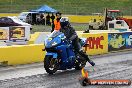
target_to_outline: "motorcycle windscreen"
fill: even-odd
[[[61,43],[61,37],[63,37],[65,35],[61,32],[57,31],[53,31],[45,41],[45,46],[48,48],[56,46]]]

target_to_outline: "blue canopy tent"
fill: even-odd
[[[57,13],[58,11],[52,8],[47,5],[44,5],[39,8],[35,10],[29,10],[32,12],[45,13]],[[46,26],[46,22],[45,20],[45,24]]]
[[[58,11],[52,8],[47,5],[43,5],[45,6],[42,6],[39,8],[35,10],[30,10],[33,12],[46,13],[57,13]]]

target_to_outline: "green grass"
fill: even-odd
[[[33,28],[31,32],[31,33],[38,32],[49,32],[51,30],[51,26],[38,25],[34,25],[32,26]]]
[[[32,29],[31,33],[38,32],[50,32],[51,30],[51,26],[37,25],[33,25],[33,29]],[[83,31],[87,29],[88,28],[88,24],[72,24],[73,28],[77,31]]]
[[[132,0],[0,0],[0,12],[17,12],[28,11],[32,9],[35,9],[42,5],[46,4],[56,9],[65,14],[83,14],[81,15],[90,14],[96,12],[101,12],[104,8],[108,7],[106,8],[114,9],[118,9],[122,10],[125,15],[132,15]]]

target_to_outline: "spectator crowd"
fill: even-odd
[[[39,24],[44,25],[51,25],[52,22],[53,24],[55,17],[54,15],[53,12],[51,16],[49,13],[46,15],[45,16],[42,12],[41,14],[37,14],[36,17],[36,24],[39,25]]]

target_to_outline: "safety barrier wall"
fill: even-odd
[[[70,22],[75,23],[87,23],[94,19],[97,19],[95,20],[99,21],[104,19],[104,16],[99,16],[85,15],[86,16],[82,15],[65,15],[69,18]],[[132,16],[124,16],[124,18],[132,19]]]
[[[125,49],[129,49],[132,48],[132,32],[122,32],[118,33],[120,32],[116,33],[117,32],[113,33],[93,33],[95,34],[87,33],[78,33],[79,37],[84,38],[86,38],[86,42],[88,45],[83,49],[87,52],[86,53],[90,55],[101,54],[107,53],[111,51],[116,51]]]
[[[34,44],[38,37],[39,37],[40,33],[41,32],[35,32],[34,34],[31,34],[30,38],[31,37],[29,41],[28,40],[28,44]]]
[[[82,38],[85,38],[86,40],[86,42],[88,45],[84,47],[84,51],[85,50],[87,54],[92,55],[101,54],[109,52],[108,51],[108,33],[99,33],[95,34],[85,33],[81,33],[78,35]]]
[[[9,66],[10,65],[14,65],[21,64],[25,64],[37,62],[42,62],[45,55],[45,54],[46,53],[41,50],[45,47],[44,46],[43,44],[36,44],[38,45],[34,44],[30,44],[32,45],[16,45],[12,46],[0,47],[0,62],[6,62],[7,60]]]
[[[75,23],[87,23],[93,19],[96,19],[97,21],[101,19],[102,21],[103,17],[102,16],[98,17],[100,16],[94,16],[88,15],[90,16],[77,15],[65,15],[69,18],[70,22]]]
[[[31,39],[30,38],[30,27],[28,26],[12,26],[8,27],[0,27],[0,43],[2,41],[6,41],[19,40],[23,40],[23,41]]]
[[[18,16],[20,14],[18,13],[0,13],[0,17],[13,16]]]
[[[29,41],[28,40],[28,44],[44,44],[45,37],[46,39],[48,35],[52,33],[50,32],[36,32],[33,34],[31,34],[31,37]]]
[[[109,33],[108,36],[108,51],[115,51],[119,50],[132,48],[132,32],[126,32],[122,33]]]
[[[121,33],[78,33],[79,37],[83,38],[85,39],[87,44],[90,44],[83,48],[85,50],[87,54],[92,55],[108,53],[108,52],[118,50],[132,48],[132,32],[123,32]],[[0,62],[8,62],[8,65],[12,65],[25,64],[37,62],[42,62],[44,58],[46,52],[41,50],[44,48],[44,44],[32,44],[28,45],[22,45],[6,46],[0,47]],[[35,37],[33,41],[32,39],[32,42],[36,41],[36,39]]]
[[[69,17],[70,22],[77,23],[88,23],[92,18],[93,20],[93,18],[98,20],[103,18],[103,16],[99,16],[101,17],[97,16],[85,15],[62,15],[68,17]],[[0,17],[11,16],[18,16],[20,14],[18,13],[0,13]],[[125,18],[132,19],[132,16],[124,16]]]

